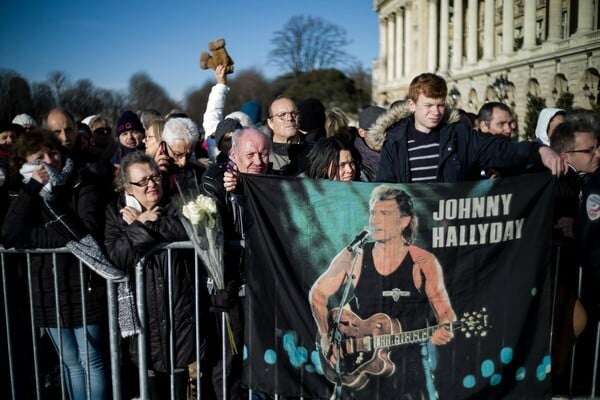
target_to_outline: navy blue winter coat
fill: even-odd
[[[501,172],[503,177],[523,172],[533,168],[538,168],[541,164],[539,153],[539,144],[531,142],[513,142],[494,136],[484,135],[470,128],[467,124],[460,121],[458,117],[458,112],[454,111],[449,114],[448,119],[437,127],[440,133],[439,154],[437,182],[456,182],[480,179],[481,170],[492,168]],[[374,142],[382,143],[380,163],[376,180],[381,182],[407,183],[412,182],[408,157],[407,131],[409,124],[414,124],[414,117],[405,109],[397,108],[389,111],[384,118],[378,119],[379,126],[372,130],[369,134]]]

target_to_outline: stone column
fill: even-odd
[[[504,0],[503,5],[502,40],[502,53],[506,55],[513,54],[514,36],[514,11],[513,13],[514,4],[513,0]]]
[[[488,61],[493,60],[495,52],[495,9],[494,0],[485,0],[484,7],[484,53],[483,58]]]
[[[576,34],[583,34],[588,33],[592,31],[593,23],[593,15],[594,17],[593,9],[594,5],[592,0],[579,0],[578,17],[578,24]]]
[[[379,33],[379,52],[380,54],[379,58],[379,62],[381,74],[381,78],[384,79],[387,77],[386,67],[387,67],[387,18],[380,18],[379,23],[380,28]]]
[[[412,11],[409,5],[405,9],[405,36],[405,49],[404,66],[404,70],[405,76],[410,77],[412,76],[413,70],[411,66],[412,64],[412,59],[415,57],[412,40]]]
[[[477,61],[477,54],[478,34],[477,30],[478,4],[478,0],[468,0],[467,21],[467,63],[471,65],[475,64]]]
[[[463,0],[453,0],[454,7],[453,26],[453,42],[452,67],[455,71],[461,68],[462,64],[463,51]]]
[[[529,50],[535,48],[536,44],[536,27],[537,23],[536,18],[536,0],[524,0],[524,34],[523,49]]]
[[[387,44],[387,80],[390,81],[395,79],[395,66],[394,68],[395,58],[394,54],[395,46],[395,14],[390,14],[388,18],[388,26],[387,31],[388,35]]]
[[[404,66],[403,64],[405,55],[404,50],[404,16],[403,9],[397,9],[396,18],[396,47],[395,45],[396,58],[395,65],[396,69],[395,76],[398,78],[404,76]]]
[[[438,13],[438,9],[437,0],[430,0],[428,3],[428,26],[429,30],[428,35],[428,39],[427,70],[430,72],[435,72],[437,68],[438,64],[438,58],[437,60],[438,52],[438,20],[437,21]]]
[[[549,8],[548,15],[549,13],[548,24],[548,35],[547,42],[554,42],[558,41],[562,39],[562,0],[549,0]]]
[[[439,71],[443,74],[447,73],[448,69],[449,59],[448,61],[449,47],[449,0],[441,0],[440,11],[440,28],[439,51]]]

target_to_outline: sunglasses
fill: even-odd
[[[97,128],[93,130],[93,133],[97,135],[110,135],[111,133],[111,129],[107,127],[102,127],[104,128]]]

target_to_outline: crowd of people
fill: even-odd
[[[4,248],[57,248],[90,233],[113,264],[131,274],[136,264],[155,244],[188,240],[179,218],[181,194],[196,188],[216,199],[225,232],[225,264],[226,288],[219,291],[201,286],[201,317],[207,327],[200,341],[203,398],[221,398],[222,362],[226,363],[227,398],[245,398],[246,390],[241,386],[242,356],[228,348],[225,360],[214,349],[221,334],[216,311],[229,310],[235,339],[243,343],[243,288],[244,284],[243,201],[238,174],[271,174],[318,179],[395,183],[455,182],[497,178],[547,169],[557,177],[555,237],[570,253],[561,257],[560,301],[556,307],[561,334],[555,335],[558,373],[575,338],[598,320],[600,300],[595,289],[600,279],[596,242],[600,233],[600,181],[598,177],[600,117],[590,110],[543,109],[539,116],[535,141],[515,142],[516,123],[511,109],[502,103],[485,103],[477,116],[447,107],[447,84],[442,77],[427,72],[418,76],[410,83],[407,99],[386,108],[370,105],[359,111],[357,124],[340,109],[327,109],[317,97],[297,101],[282,95],[272,100],[263,119],[259,103],[250,100],[239,111],[223,115],[229,89],[224,67],[217,66],[201,129],[186,114],[176,111],[164,116],[152,110],[124,111],[115,124],[99,113],[78,123],[66,109],[52,109],[40,124],[24,113],[0,125],[0,221]],[[32,255],[35,326],[47,334],[56,349],[60,340],[70,399],[86,398],[86,375],[93,399],[107,399],[106,324],[106,297],[104,281],[89,269],[80,281],[77,256],[64,254],[56,260],[58,278],[54,277],[48,255]],[[170,259],[165,250],[156,253],[146,262],[146,306],[148,310],[148,380],[151,398],[165,398],[169,392],[169,375],[174,375],[176,399],[185,398],[196,353],[193,289],[194,254],[182,252]],[[587,276],[582,297],[577,293],[574,274],[580,264]],[[173,327],[176,337],[174,350],[168,344],[168,323]],[[167,291],[168,264],[174,265],[172,291]],[[440,331],[438,345],[450,342],[452,334]],[[81,307],[81,284],[86,286],[85,310]],[[136,356],[135,338],[128,347],[133,360]],[[84,336],[92,345],[83,350]],[[60,326],[63,335],[59,341],[56,327]],[[172,317],[166,307],[173,302]]]

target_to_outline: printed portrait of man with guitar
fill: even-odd
[[[364,398],[431,399],[437,397],[431,363],[435,356],[435,346],[445,345],[452,341],[456,317],[445,286],[443,272],[438,260],[432,253],[413,245],[418,220],[411,198],[403,191],[393,186],[380,185],[373,190],[370,200],[370,227],[357,236],[355,240],[336,255],[325,272],[314,283],[309,294],[309,301],[318,330],[317,346],[325,375],[335,386],[334,398]],[[370,235],[373,241],[367,241]]]

